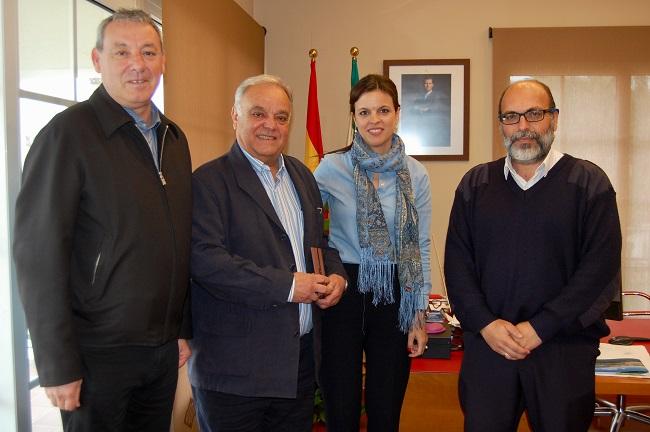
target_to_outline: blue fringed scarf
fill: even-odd
[[[354,167],[354,177],[357,201],[357,228],[361,251],[361,258],[358,281],[358,288],[361,293],[373,292],[373,305],[395,303],[393,285],[394,276],[393,269],[396,262],[401,290],[401,297],[399,313],[399,329],[406,334],[414,325],[423,325],[418,321],[414,322],[419,306],[419,294],[424,286],[419,243],[418,215],[415,207],[410,175],[407,165],[404,145],[399,136],[393,135],[391,147],[387,154],[380,155],[370,150],[356,132],[351,150],[351,155]],[[396,172],[396,210],[395,219],[396,247],[392,245],[384,215],[375,187],[367,175],[368,171],[373,173]]]

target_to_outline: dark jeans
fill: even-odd
[[[398,314],[400,299],[399,283],[396,276],[394,283],[396,291],[394,304],[373,306],[371,294],[360,294],[357,289],[358,265],[345,264],[350,285],[338,304],[322,312],[322,360],[320,381],[325,401],[327,427],[329,432],[358,432],[362,393],[362,364],[364,351],[366,362],[365,393],[365,405],[368,421],[368,431],[398,431],[402,404],[408,381],[410,369],[410,359],[407,352],[407,336],[398,329]]]
[[[74,411],[60,411],[65,432],[91,431],[96,432],[110,431],[157,432],[169,432],[172,410],[178,375],[178,342],[175,340],[158,347],[133,346],[109,348],[82,348],[82,357],[84,372],[80,398],[81,407]]]
[[[301,337],[297,395],[295,399],[290,398],[256,397],[242,396],[204,389],[192,386],[200,432],[310,432],[312,428],[312,419],[314,403],[315,373],[312,332]]]

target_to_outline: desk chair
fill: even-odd
[[[650,411],[650,406],[627,406],[626,401],[626,395],[616,395],[616,402],[614,403],[605,400],[597,399],[594,416],[611,416],[612,420],[609,432],[618,432],[621,428],[623,424],[627,419],[633,420],[650,425],[650,416],[642,413],[641,411]],[[638,310],[623,312],[623,317],[634,316],[650,316],[650,310]],[[622,296],[640,296],[650,301],[650,295],[643,292],[635,291],[623,291]]]
[[[624,311],[623,314],[624,317],[629,316],[650,316],[650,310],[636,310],[634,311]],[[624,296],[636,296],[644,298],[650,302],[650,295],[646,293],[637,291],[623,291],[622,294]]]

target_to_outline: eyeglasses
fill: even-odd
[[[498,119],[502,124],[507,125],[518,124],[522,115],[529,122],[538,122],[544,119],[545,113],[552,113],[559,112],[559,109],[553,107],[546,109],[531,109],[523,113],[520,113],[512,111],[506,112],[498,115]]]

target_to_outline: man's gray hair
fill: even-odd
[[[140,9],[128,9],[120,8],[110,16],[101,21],[97,30],[97,36],[95,48],[101,52],[103,48],[104,39],[106,28],[111,22],[129,22],[149,24],[154,28],[159,38],[162,50],[162,35],[156,23],[149,14]]]
[[[255,76],[246,79],[240,83],[235,92],[234,107],[238,115],[242,115],[241,106],[242,99],[245,93],[250,87],[267,84],[276,85],[284,91],[288,98],[292,107],[293,100],[291,88],[280,78],[273,75],[263,74]]]

